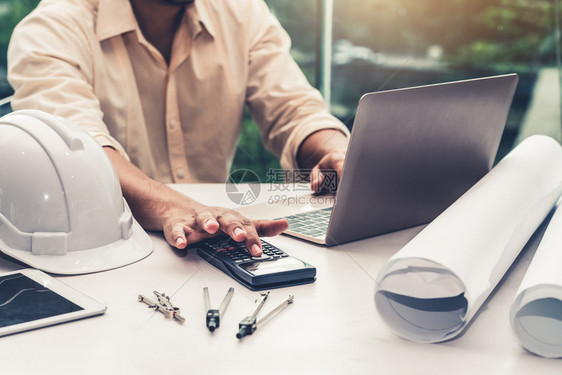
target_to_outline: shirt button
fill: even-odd
[[[185,171],[183,169],[179,169],[177,172],[177,176],[179,179],[183,179],[185,176]]]
[[[177,120],[175,119],[171,119],[169,125],[170,129],[174,129],[175,128],[177,124]]]

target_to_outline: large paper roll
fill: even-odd
[[[521,345],[529,351],[538,355],[551,358],[562,357],[562,207],[560,203],[547,228],[513,302],[510,312],[511,325],[514,332]]]
[[[387,262],[378,275],[375,296],[375,304],[380,315],[393,331],[407,339],[420,342],[440,342],[454,337],[462,331],[500,280],[531,236],[553,207],[562,191],[562,148],[554,139],[544,136],[532,136],[525,140],[513,150],[484,177],[432,222]]]

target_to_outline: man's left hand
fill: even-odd
[[[310,184],[312,191],[319,192],[327,190],[327,192],[334,193],[341,176],[346,154],[346,149],[341,149],[332,151],[325,155],[313,168],[310,175]],[[328,189],[324,184],[327,176],[326,172],[337,174],[337,179],[334,183],[330,182]]]
[[[301,145],[297,157],[299,164],[302,169],[312,169],[310,179],[311,189],[316,192],[322,191],[326,177],[326,171],[335,171],[339,180],[342,172],[348,143],[348,139],[344,132],[336,129],[324,129],[313,133],[306,138]]]

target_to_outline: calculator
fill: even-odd
[[[243,242],[237,242],[229,237],[218,237],[190,246],[197,249],[198,254],[205,260],[251,290],[261,290],[312,283],[316,278],[316,268],[306,262],[291,256],[274,245],[262,240],[263,255],[256,257],[251,255]]]

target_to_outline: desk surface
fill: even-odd
[[[252,335],[239,340],[235,336],[239,321],[249,312],[258,294],[243,287],[204,261],[193,251],[172,250],[160,233],[151,233],[155,251],[142,261],[119,269],[87,275],[59,277],[62,281],[108,306],[105,315],[0,338],[0,373],[5,374],[239,374],[416,374],[421,373],[444,374],[556,374],[560,373],[560,362],[533,356],[520,347],[510,329],[508,316],[509,308],[531,257],[531,249],[525,250],[464,334],[453,340],[438,344],[420,344],[407,341],[391,333],[377,314],[373,300],[376,275],[387,259],[420,231],[419,227],[331,248],[318,246],[284,236],[268,239],[287,252],[316,266],[318,279],[314,284],[273,290],[262,312],[266,313],[290,294],[295,294],[295,303],[262,326]],[[187,320],[183,326],[137,302],[137,294],[151,295],[154,289],[169,294]],[[175,185],[176,189],[208,204],[234,207],[221,183],[200,185]],[[202,288],[209,286],[212,305],[218,306],[230,286],[235,288],[234,296],[219,328],[211,334],[205,326],[205,312]],[[18,270],[23,266],[0,256],[0,271]],[[263,187],[258,201],[267,201],[269,190]]]

